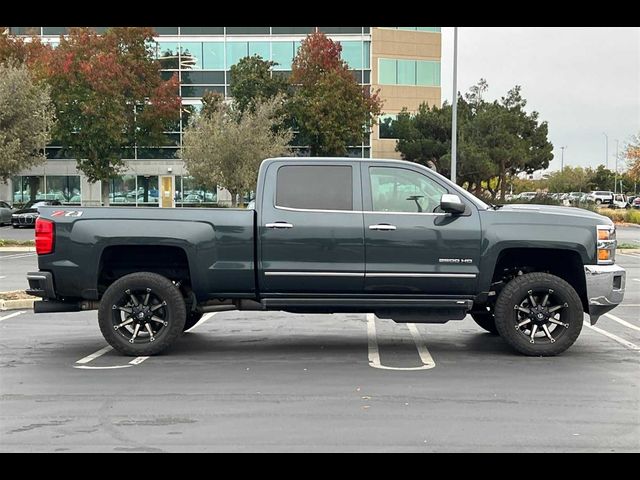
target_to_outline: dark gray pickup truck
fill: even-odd
[[[259,172],[255,209],[42,208],[36,227],[39,272],[28,273],[29,293],[44,300],[35,302],[34,312],[63,312],[98,309],[98,321],[105,339],[116,349],[126,355],[152,355],[166,349],[206,312],[229,309],[252,310],[279,310],[301,313],[363,312],[399,322],[438,323],[463,319],[468,314],[487,331],[498,334],[515,350],[527,355],[557,355],[573,345],[583,326],[583,312],[589,313],[592,323],[623,300],[626,272],[615,264],[615,228],[610,219],[582,209],[532,205],[490,206],[435,172],[414,163],[390,160],[282,158],[265,160]]]

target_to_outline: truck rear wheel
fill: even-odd
[[[518,276],[504,287],[497,300],[495,310],[496,327],[501,337],[513,348],[520,353],[531,356],[552,356],[560,354],[569,348],[579,336],[583,323],[583,315],[582,302],[572,286],[560,278],[550,274],[536,272]]]
[[[168,279],[158,274],[147,272],[140,272],[127,275],[115,281],[106,291],[101,300],[98,316],[100,329],[104,337],[111,346],[122,354],[133,356],[146,356],[158,354],[172,345],[182,332],[185,324],[186,310],[184,299],[178,287]]]

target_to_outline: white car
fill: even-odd
[[[614,196],[613,192],[609,191],[591,191],[587,196],[587,200],[594,202],[597,204],[612,204]]]
[[[627,196],[623,194],[615,194],[611,206],[611,208],[617,208],[626,209],[631,207],[629,200]]]

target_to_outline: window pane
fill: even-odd
[[[270,42],[249,42],[249,56],[259,55],[263,60],[270,60]]]
[[[417,85],[426,86],[440,86],[440,63],[432,61],[417,61]]]
[[[138,176],[137,179],[137,192],[136,190],[138,204],[157,205],[159,197],[158,182],[158,176]]]
[[[253,35],[260,34],[267,35],[271,32],[269,27],[226,27],[226,35]]]
[[[353,195],[352,172],[351,166],[314,166],[285,166],[278,169],[277,179],[276,202],[277,206],[295,208],[331,210],[353,210]]]
[[[272,27],[272,34],[282,34],[284,35],[289,34],[307,34],[315,32],[315,27]]]
[[[342,59],[346,61],[351,69],[359,69],[363,68],[363,43],[355,41],[344,41],[340,42],[342,47],[342,54],[341,52]]]
[[[406,169],[387,167],[370,167],[370,175],[373,211],[386,212],[393,212],[432,213],[440,204],[441,196],[448,191],[424,175]]]
[[[224,96],[224,86],[184,86],[181,88],[182,96],[184,97],[201,98],[207,90],[208,91],[223,94]]]
[[[370,48],[371,44],[367,41],[366,43],[365,41],[363,45],[364,49],[363,68],[368,69],[370,68]]]
[[[46,186],[47,190],[46,199],[57,200],[64,203],[80,203],[80,176],[47,176],[46,181]]]
[[[248,56],[248,42],[226,42],[226,53],[227,57],[226,62],[226,67],[229,68],[237,63],[241,59]]]
[[[158,35],[178,35],[178,27],[152,27]]]
[[[202,48],[203,46],[201,42],[182,42],[180,45],[180,63],[182,69],[203,69],[203,57]]]
[[[203,45],[203,69],[221,70],[225,70],[224,61],[224,44],[221,42],[212,43],[214,42],[204,42]]]
[[[362,27],[318,27],[318,30],[325,33],[342,34],[362,34]]]
[[[179,52],[178,43],[174,42],[158,42],[158,58],[163,69],[179,69]]]
[[[390,59],[379,59],[379,84],[388,84],[390,85],[397,84],[397,64],[396,60]]]
[[[46,35],[65,35],[67,32],[67,28],[69,27],[43,27],[43,34]]]
[[[400,85],[416,85],[416,60],[397,60],[398,68],[398,74],[397,83]]]
[[[119,204],[124,203],[135,204],[137,196],[136,191],[136,177],[133,175],[126,175],[110,180],[110,203]]]
[[[294,56],[294,46],[293,42],[272,42],[272,60],[279,64],[273,69],[282,70],[290,70]]]
[[[224,35],[224,27],[180,27],[180,33],[183,35]]]
[[[224,85],[225,81],[225,76],[223,71],[194,71],[190,72],[186,71],[182,73],[182,84],[217,84]]]
[[[379,120],[379,138],[383,139],[390,138],[395,138],[393,130],[393,123],[396,119],[396,115],[382,115]]]

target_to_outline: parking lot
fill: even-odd
[[[157,357],[124,358],[108,348],[98,329],[96,312],[38,315],[20,310],[0,312],[0,449],[4,451],[366,451],[634,451],[640,450],[640,253],[618,255],[617,262],[627,269],[627,291],[624,304],[599,320],[596,329],[586,326],[573,348],[556,358],[529,358],[512,353],[500,338],[484,332],[469,318],[441,325],[402,325],[363,314],[305,315],[257,312],[228,312],[208,315],[168,353]],[[0,291],[26,287],[24,272],[37,267],[35,254],[2,252],[0,256]],[[640,229],[619,229],[619,234],[638,241]]]

